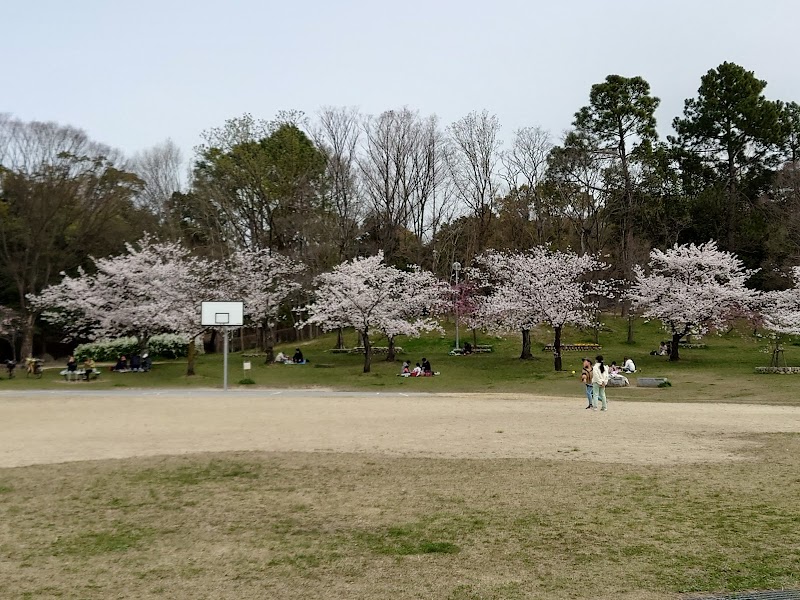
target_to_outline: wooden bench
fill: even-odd
[[[597,344],[561,344],[561,351],[598,351],[602,349],[602,346]],[[553,352],[555,349],[553,344],[548,344],[543,347],[542,352]]]

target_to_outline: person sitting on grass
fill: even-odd
[[[118,360],[115,365],[111,370],[116,372],[123,371],[128,371],[127,361],[126,357],[123,355],[118,358]]]
[[[77,371],[77,361],[73,355],[69,355],[67,363],[66,368],[68,372],[73,373]]]
[[[405,377],[409,377],[411,374],[409,361],[404,361],[400,375],[401,376]]]
[[[134,371],[140,371],[141,369],[141,357],[138,355],[133,355],[131,358],[130,365],[130,369]]]
[[[152,359],[150,358],[149,353],[145,352],[142,356],[141,367],[141,371],[145,372],[149,372],[152,367]]]
[[[612,377],[619,374],[620,373],[620,369],[616,362],[614,361],[613,360],[609,368],[609,373]]]
[[[422,365],[423,374],[426,376],[432,376],[433,374],[431,365],[429,361],[424,357],[422,359]]]
[[[415,368],[411,370],[411,372],[410,376],[413,377],[419,377],[423,375],[423,371],[421,365],[420,367],[420,363],[416,363]]]
[[[293,362],[297,364],[300,364],[304,363],[304,358],[303,354],[299,348],[296,348],[292,361]]]
[[[276,363],[284,363],[288,361],[289,359],[287,355],[286,355],[281,351],[275,356],[274,361]]]
[[[634,361],[629,357],[625,357],[622,369],[623,373],[636,373],[636,367]]]

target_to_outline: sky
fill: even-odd
[[[246,112],[270,120],[281,109],[299,109],[312,116],[323,106],[355,106],[368,115],[407,105],[425,115],[436,113],[445,125],[475,110],[487,109],[501,120],[501,139],[510,140],[515,128],[540,125],[558,137],[569,127],[576,111],[588,102],[590,87],[610,74],[644,77],[662,102],[657,114],[661,135],[671,133],[671,120],[682,112],[684,99],[695,96],[703,74],[727,60],[738,63],[768,82],[768,98],[800,101],[800,73],[797,68],[796,31],[800,18],[800,3],[793,0],[661,0],[496,0],[492,2],[438,0],[390,2],[379,0],[229,0],[225,2],[205,0],[0,0],[0,110],[23,120],[55,121],[84,129],[94,139],[132,154],[172,138],[190,159],[202,132]]]

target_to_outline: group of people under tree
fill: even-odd
[[[125,355],[120,356],[114,366],[110,370],[117,372],[126,372],[130,371],[137,372],[148,372],[152,367],[152,361],[148,353],[146,352],[141,355],[132,355],[129,362]]]
[[[432,376],[438,373],[433,372],[431,364],[424,356],[420,362],[415,363],[413,370],[410,366],[410,361],[404,361],[400,375],[403,377],[413,377]]]
[[[606,387],[616,378],[624,378],[627,385],[627,380],[622,373],[634,373],[636,369],[634,361],[629,357],[625,357],[622,368],[618,367],[615,361],[609,366],[605,365],[603,355],[597,355],[594,363],[588,358],[584,358],[581,375],[581,380],[585,387],[585,391],[588,403],[586,407],[587,410],[598,410],[598,400],[601,405],[600,410],[607,411]]]
[[[302,352],[299,348],[296,348],[294,355],[290,358],[282,352],[280,352],[275,356],[274,363],[293,364],[305,364],[307,361]]]

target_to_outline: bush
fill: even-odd
[[[139,353],[139,345],[137,339],[133,337],[126,337],[113,340],[109,340],[80,345],[74,350],[74,355],[79,362],[91,358],[96,361],[116,361],[118,357],[124,355],[128,357]],[[148,351],[151,356],[158,356],[164,358],[171,358],[186,357],[188,350],[188,345],[183,336],[172,334],[161,334],[150,338],[148,345]]]

